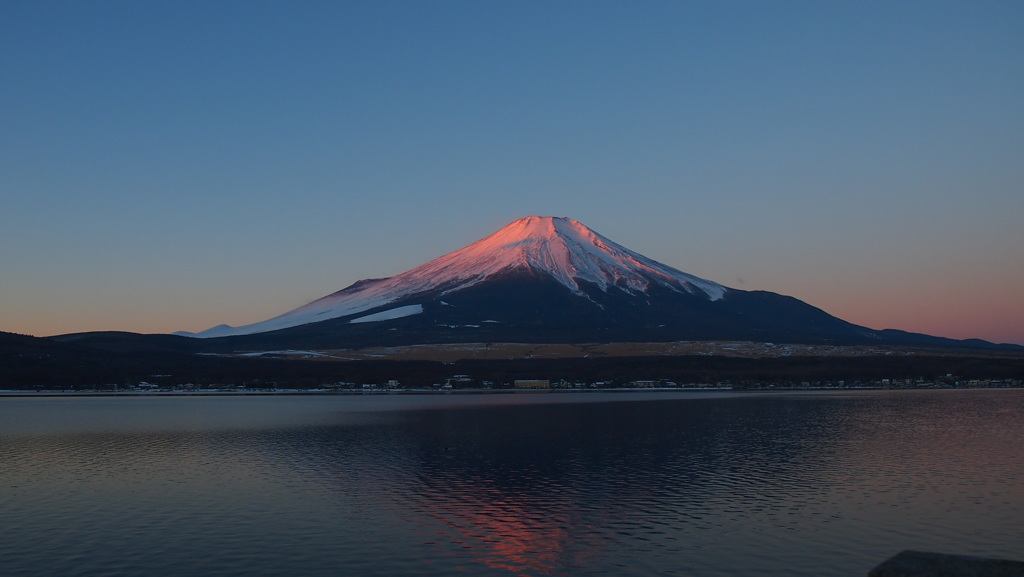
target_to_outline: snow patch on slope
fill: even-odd
[[[350,323],[362,323],[396,319],[423,313],[423,306],[420,304],[404,306],[395,308],[364,316],[348,321]]]

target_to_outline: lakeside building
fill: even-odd
[[[550,380],[524,379],[522,380],[514,380],[514,388],[519,389],[551,389]]]
[[[659,381],[651,380],[636,380],[629,384],[633,388],[658,388],[662,386]]]

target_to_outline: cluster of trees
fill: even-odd
[[[81,389],[144,382],[167,386],[191,383],[201,387],[229,385],[259,388],[272,385],[291,388],[318,388],[341,382],[382,385],[394,379],[406,387],[428,387],[458,375],[467,375],[477,382],[510,383],[518,379],[530,379],[623,385],[639,380],[663,380],[681,383],[787,383],[809,381],[868,381],[886,378],[935,380],[949,374],[968,379],[1024,379],[1024,357],[973,355],[906,356],[739,358],[707,356],[481,360],[467,360],[448,363],[425,361],[334,361],[228,357],[162,352],[109,352],[7,347],[0,350],[0,389]]]

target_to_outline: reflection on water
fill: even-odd
[[[0,399],[0,575],[751,575],[863,575],[874,564],[904,548],[1019,558],[1024,540],[1024,491],[1017,479],[1024,468],[1024,391],[930,391],[763,395],[630,394],[136,399]]]

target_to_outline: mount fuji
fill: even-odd
[[[374,314],[348,319],[350,323],[388,320],[423,312],[423,303],[399,306],[385,310],[381,308],[411,299],[425,302],[466,290],[474,286],[518,275],[555,281],[575,296],[590,301],[599,308],[604,308],[590,296],[596,289],[606,293],[612,288],[636,297],[647,292],[653,286],[665,287],[673,291],[711,300],[720,300],[728,288],[687,274],[647,258],[611,241],[571,218],[528,217],[513,222],[491,235],[464,248],[393,277],[360,281],[345,289],[263,322],[237,327],[222,325],[191,336],[210,337],[241,335],[271,331],[342,317],[348,317],[373,310]]]
[[[569,218],[531,216],[514,221],[488,237],[394,277],[364,280],[277,317],[245,326],[221,325],[199,333],[175,333],[209,341],[203,348],[214,349],[274,346],[332,348],[384,345],[467,342],[579,342],[702,340],[739,340],[843,344],[920,342],[931,339],[952,344],[958,341],[892,331],[877,331],[843,321],[794,298],[769,292],[736,290],[686,273],[636,253]]]

